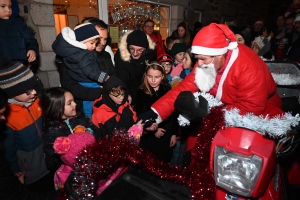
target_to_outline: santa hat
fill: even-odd
[[[55,141],[53,145],[54,150],[57,154],[61,155],[61,159],[63,163],[69,166],[73,166],[75,163],[76,156],[80,153],[80,151],[87,147],[89,145],[93,145],[96,141],[93,135],[89,133],[83,132],[85,133],[75,133],[70,135],[66,137],[58,137]]]
[[[172,57],[170,55],[166,54],[162,54],[158,56],[157,61],[161,63],[164,62],[170,62],[172,65]]]
[[[198,32],[193,41],[192,45],[191,52],[195,54],[200,54],[204,55],[215,56],[225,54],[228,50],[232,50],[237,48],[237,44],[236,39],[234,34],[228,27],[228,26],[221,24],[211,23],[211,24],[203,28]]]
[[[263,19],[259,19],[255,21],[254,26],[257,24],[259,24],[263,25]]]

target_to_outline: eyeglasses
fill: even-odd
[[[154,28],[154,26],[147,26],[149,25],[145,26],[147,28]]]
[[[131,53],[137,52],[138,54],[142,54],[145,49],[144,48],[136,49],[132,48],[134,47],[130,47],[129,49]]]
[[[115,95],[110,93],[110,95],[115,96],[113,97],[119,98],[123,97],[127,94],[125,93]]]
[[[34,90],[35,89],[32,89],[28,90],[24,93],[27,93],[25,94],[29,96]]]

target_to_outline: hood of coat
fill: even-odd
[[[62,31],[56,38],[52,45],[52,48],[55,54],[62,57],[66,57],[71,55],[79,51],[86,50],[87,48],[88,47],[84,44],[78,41],[76,41],[75,32],[68,27],[66,27],[62,29]]]
[[[128,49],[128,46],[127,41],[128,35],[133,31],[128,31],[130,32],[127,32],[120,38],[119,45],[118,45],[122,61],[130,61],[131,59],[131,54]],[[156,43],[150,38],[150,36],[146,34],[149,45],[149,49],[155,50]],[[147,53],[147,49],[144,53],[144,54]]]

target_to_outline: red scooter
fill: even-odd
[[[298,145],[300,141],[299,130],[294,131],[278,141],[275,141],[251,130],[243,128],[230,127],[223,130],[219,130],[215,136],[211,145],[210,158],[210,168],[214,173],[214,179],[217,186],[216,193],[216,199],[221,200],[226,199],[228,200],[247,199],[274,200],[299,199],[299,194],[296,189],[300,187],[300,153]],[[267,62],[269,68],[278,86],[278,91],[283,100],[299,94],[298,86],[292,85],[283,85],[276,81],[276,76],[287,73],[295,76],[295,78],[300,77],[300,70],[298,65],[291,63],[287,63]],[[292,112],[290,109],[286,111]]]

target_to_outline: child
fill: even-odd
[[[94,50],[100,36],[94,25],[90,23],[85,23],[75,27],[74,31],[67,27],[63,28],[61,33],[57,37],[52,46],[53,50],[57,56],[58,61],[64,63],[69,70],[69,74],[71,78],[78,82],[82,85],[88,88],[96,88],[100,87],[99,83],[102,83],[109,78],[108,74],[100,70],[98,65],[97,58],[97,54]],[[84,101],[83,103],[84,113],[90,117],[92,113],[92,101]]]
[[[43,112],[43,132],[42,136],[44,145],[44,150],[47,169],[54,172],[60,167],[62,163],[60,159],[59,155],[55,154],[53,147],[53,143],[57,137],[66,136],[78,132],[88,132],[94,135],[98,140],[100,138],[99,131],[97,127],[91,122],[89,118],[81,114],[76,112],[76,104],[74,101],[73,95],[67,90],[63,88],[59,87],[55,87],[46,90],[44,95],[41,101],[41,105]]]
[[[112,76],[103,85],[103,89],[102,96],[98,99],[94,101],[93,108],[92,122],[100,128],[101,133],[107,135],[108,139],[112,137],[112,132],[116,129],[120,128],[129,129],[132,125],[136,123],[137,119],[136,113],[131,106],[127,101],[128,97],[127,90],[124,83],[118,78]]]
[[[149,110],[152,104],[169,91],[171,87],[168,83],[164,69],[159,62],[154,61],[147,65],[144,73],[143,78],[142,84],[138,91],[136,105],[135,109],[138,115],[145,112]],[[172,115],[165,121],[158,125],[158,129],[154,131],[150,131],[146,134],[141,137],[140,145],[141,147],[150,151],[161,160],[167,163],[171,161],[172,155],[172,148],[176,142],[176,134],[178,130],[176,115]]]
[[[183,62],[184,56],[186,49],[185,45],[181,43],[175,43],[172,48],[171,52],[171,56],[172,56],[174,61],[173,64],[170,76],[173,78],[176,76],[180,77],[179,76],[180,74],[183,69]]]
[[[170,74],[172,67],[172,57],[170,55],[166,54],[161,54],[160,56],[159,54],[157,61],[158,59],[158,63],[159,61],[163,67],[164,67],[166,75],[167,75],[168,83],[169,83],[169,85],[172,80],[172,78]]]
[[[271,35],[268,36],[266,31],[265,31],[262,36],[255,37],[255,38],[252,42],[251,48],[262,60],[267,61],[274,61],[275,59],[275,58],[272,52],[271,47]]]
[[[9,112],[7,114],[6,128],[4,131],[4,144],[6,148],[6,158],[13,173],[20,178],[24,173],[24,183],[30,191],[43,192],[54,190],[53,183],[53,179],[46,167],[44,157],[42,142],[42,111],[39,104],[40,100],[36,96],[36,92],[35,88],[37,84],[37,80],[31,70],[26,66],[21,63],[16,62],[12,62],[4,58],[0,58],[0,88],[2,88],[8,96],[8,108]]]
[[[170,55],[171,54],[171,50],[173,46],[175,43],[179,43],[179,39],[178,41],[175,37],[170,36],[166,38],[166,53]]]
[[[27,62],[31,62],[35,61],[39,50],[38,43],[35,37],[35,33],[27,25],[23,18],[18,15],[10,19],[10,17],[12,14],[12,4],[11,0],[0,0],[1,9],[0,10],[0,54],[6,57],[11,60],[21,62],[19,63],[27,64]]]
[[[179,76],[182,80],[183,79],[190,73],[196,62],[196,61],[193,56],[191,52],[191,48],[187,49],[184,55],[183,64],[183,69]]]

